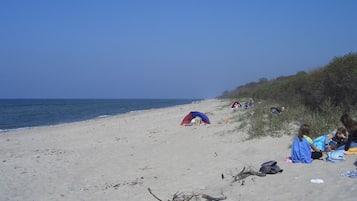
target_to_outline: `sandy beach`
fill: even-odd
[[[333,163],[318,159],[311,164],[293,164],[285,163],[284,159],[290,155],[290,147],[294,136],[285,136],[277,138],[268,137],[246,141],[246,129],[238,129],[240,122],[233,121],[228,125],[225,120],[250,110],[232,112],[227,101],[219,100],[206,100],[201,102],[161,109],[148,110],[81,122],[34,128],[0,133],[0,201],[65,201],[139,201],[172,200],[174,195],[199,195],[205,194],[215,197],[226,197],[226,201],[238,201],[333,200],[353,201],[357,199],[357,178],[351,178],[340,175],[355,168],[356,155],[346,155],[346,161]],[[261,177],[253,175],[233,183],[234,178],[244,167],[258,171],[262,163],[271,160],[276,160],[284,172]],[[180,126],[181,120],[191,111],[201,111],[209,116],[212,124],[196,126]],[[322,179],[325,183],[317,184],[309,181],[317,178]],[[200,195],[191,200],[207,200]],[[158,198],[149,193],[149,188]]]

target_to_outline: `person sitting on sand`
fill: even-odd
[[[346,133],[347,135],[346,128],[340,126],[334,134],[332,133],[328,135],[328,136],[325,140],[325,149],[326,151],[330,151],[335,150],[342,146],[346,144],[347,138]]]
[[[345,143],[347,139],[346,134],[346,130],[344,127],[340,127],[332,133],[326,134],[323,135],[313,140],[313,143],[315,147],[321,150],[329,152],[335,150],[339,147],[343,146]]]
[[[300,128],[297,136],[293,142],[292,148],[291,151],[291,159],[293,163],[311,163],[314,159],[318,159],[322,157],[322,151],[316,148],[313,143],[312,139],[309,137],[310,133],[310,129],[309,125],[305,124],[302,124]]]
[[[197,126],[201,125],[202,123],[202,119],[201,118],[197,116],[198,117],[196,117],[191,120],[191,124]]]
[[[232,105],[231,107],[234,112],[235,110],[242,107],[241,103],[237,101],[235,101]]]
[[[283,112],[285,108],[284,107],[278,108],[280,107],[271,107],[271,113],[275,115],[279,115],[283,113],[281,112]]]
[[[357,122],[351,118],[348,114],[343,114],[340,120],[345,127],[347,129],[348,133],[347,141],[344,147],[345,152],[346,151],[350,148],[355,147],[357,147]]]

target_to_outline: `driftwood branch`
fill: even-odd
[[[201,197],[204,198],[209,201],[218,201],[227,199],[227,197],[226,196],[220,197],[214,197],[204,194],[202,194]]]
[[[183,193],[175,193],[171,201],[189,201],[194,198],[198,198],[200,197],[207,200],[208,201],[219,201],[227,199],[227,197],[226,196],[220,197],[214,197],[206,194],[202,194],[198,193],[199,194],[191,193],[187,194]],[[150,188],[148,188],[149,193],[156,199],[159,201],[163,201],[159,198],[153,193],[152,192]]]
[[[162,200],[158,198],[155,194],[154,195],[149,187],[148,189],[149,193],[155,198],[159,201],[163,201]]]
[[[189,201],[193,199],[194,198],[198,199],[202,198],[207,200],[208,201],[217,201],[226,200],[227,198],[226,196],[220,197],[214,197],[206,194],[198,193],[180,193],[176,192],[173,196],[171,200],[167,200],[170,201]],[[243,169],[236,175],[232,177],[234,178],[232,182],[232,183],[235,182],[242,180],[248,177],[248,176],[255,175],[261,177],[266,176],[266,174],[261,172],[255,171],[245,167],[243,167]],[[156,200],[161,201],[163,201],[153,193],[149,187],[148,189],[149,192]],[[222,180],[224,178],[223,174],[222,176]]]
[[[267,175],[264,173],[259,172],[248,169],[247,171],[245,166],[236,176],[235,175],[232,183],[235,182],[239,181],[248,177],[249,176],[254,175],[262,177]]]

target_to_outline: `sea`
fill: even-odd
[[[101,118],[143,110],[162,108],[186,104],[193,103],[201,100],[199,99],[0,99],[0,132],[5,132],[17,129],[23,129],[40,126],[46,126],[87,120]]]

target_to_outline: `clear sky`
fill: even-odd
[[[353,0],[260,0],[101,0],[0,0],[0,98],[214,98],[226,90],[232,90],[238,86],[264,78],[272,79],[281,76],[293,75],[300,71],[309,71],[328,64],[333,58],[357,51],[357,1]]]

